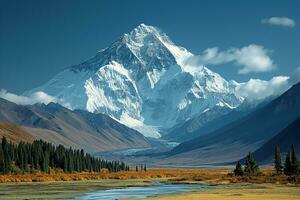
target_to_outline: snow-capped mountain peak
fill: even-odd
[[[193,55],[192,53],[188,52],[185,48],[174,45],[172,41],[168,38],[168,36],[157,28],[152,26],[148,26],[142,23],[128,34],[124,34],[122,41],[126,43],[131,50],[137,55],[140,55],[142,49],[145,47],[151,52],[151,49],[148,47],[153,47],[158,46],[166,48],[172,55],[174,57],[178,64],[182,64],[184,60]]]
[[[184,48],[177,46],[171,41],[167,35],[157,28],[141,24],[130,32],[125,34],[108,47],[101,50],[92,58],[80,64],[68,68],[57,75],[45,84],[25,93],[28,94],[37,91],[43,91],[51,95],[62,99],[70,104],[73,109],[86,109],[92,112],[99,112],[107,114],[123,123],[140,131],[146,136],[159,137],[163,130],[194,116],[206,110],[216,106],[225,106],[233,108],[239,105],[244,99],[237,95],[234,89],[236,86],[233,82],[229,82],[224,79],[218,74],[210,70],[204,66],[190,66],[186,65],[184,60],[194,55]]]

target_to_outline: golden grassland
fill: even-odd
[[[22,174],[0,175],[0,182],[4,183],[11,182],[42,182],[65,181],[78,181],[91,180],[114,179],[122,180],[133,179],[160,179],[167,178],[171,181],[179,181],[192,180],[196,181],[205,180],[212,180],[226,177],[230,170],[211,170],[179,169],[152,169],[145,171],[140,171],[136,172],[135,170],[110,173],[105,169],[98,173],[91,172],[71,173],[65,173],[60,170],[56,171],[52,171],[48,174],[39,172],[32,174],[28,173]]]

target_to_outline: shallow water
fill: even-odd
[[[194,184],[167,184],[157,183],[152,186],[140,187],[134,187],[120,188],[105,190],[101,190],[85,194],[85,195],[78,197],[74,198],[77,200],[114,200],[124,198],[142,198],[163,195],[168,194],[172,194],[184,192],[191,191],[195,189],[199,189],[207,187],[206,185]]]

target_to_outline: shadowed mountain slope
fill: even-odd
[[[183,143],[176,147],[171,151],[166,154],[170,157],[189,157],[202,159],[202,162],[208,162],[221,163],[233,161],[242,158],[249,151],[254,151],[260,147],[275,135],[300,116],[300,83],[298,83],[283,94],[263,107],[234,122],[211,133]]]
[[[284,129],[277,134],[277,135],[273,137],[266,143],[256,151],[254,152],[254,156],[256,160],[262,163],[273,163],[274,155],[274,149],[276,145],[279,145],[282,155],[282,159],[283,161],[288,150],[290,150],[292,144],[294,144],[297,151],[298,155],[300,155],[300,117],[297,118],[297,119]]]

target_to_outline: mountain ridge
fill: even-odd
[[[36,139],[40,139],[57,144],[62,144],[66,146],[71,146],[75,148],[82,148],[89,152],[95,152],[119,149],[123,149],[143,147],[150,147],[151,145],[149,141],[141,134],[135,130],[131,129],[103,114],[95,114],[77,110],[72,111],[58,104],[50,103],[47,105],[42,104],[30,106],[26,106],[18,105],[0,98],[0,120],[8,122],[20,126],[32,135]]]

